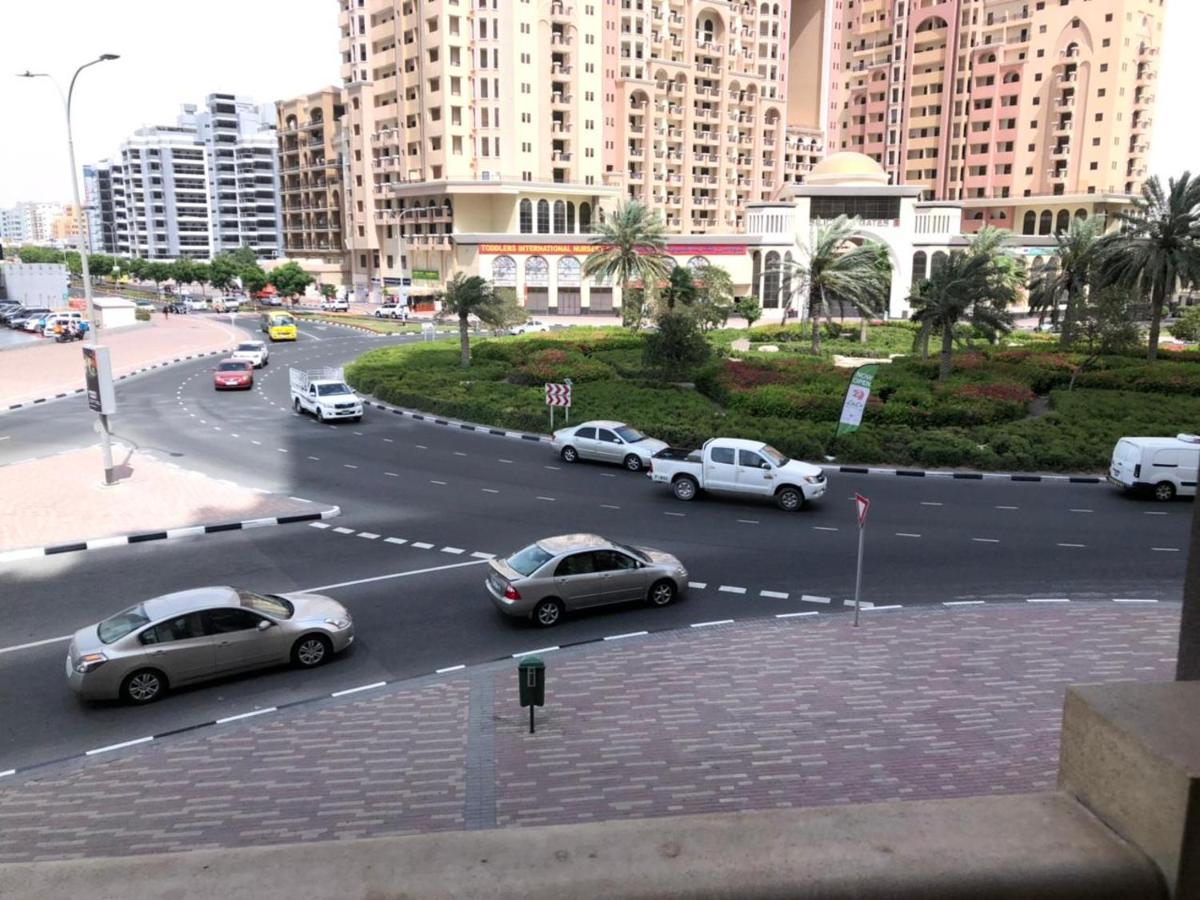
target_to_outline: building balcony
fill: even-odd
[[[551,63],[551,70],[553,75],[570,75],[572,72],[572,66],[567,63]]]
[[[1052,127],[1052,132],[1056,134],[1069,134],[1073,129],[1074,124],[1072,120],[1061,120],[1054,123]]]
[[[572,102],[572,97],[569,93],[554,92],[551,96],[551,103],[552,107],[560,107],[562,108],[569,107]]]
[[[572,154],[570,151],[560,150],[556,150],[551,153],[552,161],[559,162],[570,162],[572,159]]]
[[[551,44],[554,46],[570,46],[573,42],[572,35],[560,32],[556,32],[551,34]]]
[[[573,7],[563,2],[551,2],[550,15],[552,20],[570,20],[574,12]]]
[[[1050,155],[1051,157],[1060,158],[1065,157],[1069,155],[1070,147],[1068,144],[1062,144],[1051,148]]]

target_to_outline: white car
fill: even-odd
[[[322,300],[320,307],[322,311],[329,312],[348,312],[350,308],[349,301],[345,299],[340,299],[335,298]]]
[[[184,301],[183,301],[188,311],[203,311],[209,309],[209,305],[207,300],[203,298],[190,298]]]
[[[269,350],[264,342],[256,340],[240,343],[230,357],[235,360],[242,360],[250,362],[254,368],[260,368],[266,366],[269,360]]]
[[[535,320],[530,320],[522,324],[514,326],[509,329],[509,334],[514,335],[542,332],[547,332],[551,329],[548,324]]]
[[[581,459],[590,459],[620,464],[630,471],[639,472],[649,467],[651,459],[655,453],[668,447],[665,442],[646,436],[634,428],[616,421],[597,420],[554,431],[552,446],[563,461],[573,463]]]
[[[409,319],[409,311],[407,306],[396,304],[389,304],[377,308],[374,312],[375,318],[389,318],[403,320]]]

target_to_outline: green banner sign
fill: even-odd
[[[869,397],[872,383],[878,368],[878,364],[867,364],[859,367],[854,373],[847,391],[836,434],[840,435],[856,431],[861,423],[863,413]]]
[[[439,272],[435,270],[419,269],[412,269],[411,276],[413,280],[437,281],[441,279]]]

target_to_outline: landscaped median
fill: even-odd
[[[1088,371],[1076,371],[1085,355],[1060,352],[1052,342],[1035,341],[1026,346],[980,346],[956,353],[951,377],[939,383],[937,360],[903,357],[880,366],[861,428],[855,434],[833,437],[851,371],[802,353],[791,326],[764,332],[782,352],[762,353],[756,331],[750,352],[731,351],[732,339],[746,334],[727,331],[708,336],[715,353],[709,362],[669,382],[643,359],[646,337],[618,329],[579,328],[522,337],[472,341],[472,366],[461,368],[457,346],[420,344],[371,350],[347,369],[353,387],[396,405],[500,427],[543,433],[550,424],[542,385],[570,378],[574,382],[572,421],[603,418],[622,420],[675,445],[695,446],[717,435],[762,439],[793,456],[812,460],[834,454],[839,462],[1022,471],[1093,471],[1106,469],[1114,443],[1123,435],[1165,435],[1200,430],[1200,360],[1162,359],[1152,365],[1134,356],[1101,357]],[[865,349],[847,334],[826,344],[827,352],[879,353],[881,338],[893,353],[908,326],[880,326]]]
[[[422,322],[404,321],[371,316],[334,313],[316,313],[295,311],[290,313],[301,323],[308,321],[340,325],[359,328],[381,334],[419,334],[422,330]]]

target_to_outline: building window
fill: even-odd
[[[559,234],[566,233],[566,203],[562,200],[558,200],[554,202],[553,213],[553,232]]]
[[[1070,213],[1066,209],[1058,211],[1056,219],[1055,233],[1061,233],[1069,229],[1070,219]]]
[[[525,234],[533,233],[533,211],[532,202],[528,199],[522,199],[519,205],[519,232]]]
[[[917,251],[913,254],[912,261],[912,279],[914,283],[918,281],[926,278],[927,254],[923,251]]]
[[[579,229],[581,233],[590,233],[591,229],[591,207],[589,203],[585,202],[580,204],[579,215]]]
[[[579,287],[581,279],[581,265],[578,259],[574,257],[562,257],[558,263],[558,285],[561,287]]]
[[[527,287],[547,287],[549,282],[548,273],[548,264],[544,257],[538,256],[531,256],[525,261],[525,282]]]
[[[1049,210],[1045,210],[1041,214],[1039,221],[1039,228],[1038,233],[1041,235],[1050,235],[1052,230],[1052,215]]]
[[[687,265],[688,269],[694,272],[698,271],[709,266],[710,264],[707,258],[703,256],[694,256],[688,260]]]
[[[1026,235],[1035,235],[1037,219],[1036,214],[1032,211],[1027,211],[1024,215],[1022,233]]]
[[[550,206],[547,200],[543,199],[538,201],[537,208],[537,233],[550,233]]]
[[[492,263],[492,277],[493,285],[499,287],[516,287],[516,264],[513,258],[509,256],[497,256]]]

